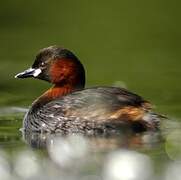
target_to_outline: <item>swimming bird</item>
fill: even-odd
[[[113,132],[124,126],[137,131],[148,130],[154,130],[159,128],[160,115],[157,114],[152,111],[151,104],[140,96],[123,88],[102,86],[98,87],[85,88],[85,70],[82,64],[78,58],[74,53],[67,49],[56,46],[51,46],[40,50],[36,57],[32,67],[16,75],[15,78],[28,78],[32,77],[36,79],[44,80],[54,85],[42,95],[35,100],[29,110],[26,114],[23,121],[23,126],[24,130],[28,130],[34,132],[47,132],[54,133],[58,132],[65,133],[84,133],[88,134],[101,133],[108,133]]]

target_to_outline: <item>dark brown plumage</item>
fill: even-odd
[[[146,101],[141,97],[122,88],[110,87],[96,87],[84,89],[85,81],[85,72],[83,66],[76,56],[73,53],[66,49],[60,48],[56,46],[51,46],[40,51],[36,58],[32,68],[22,73],[20,73],[15,77],[22,78],[33,77],[47,81],[55,85],[36,100],[35,100],[24,119],[24,128],[27,130],[43,132],[80,133],[92,134],[99,133],[107,133],[114,132],[120,129],[120,126],[125,126],[131,129],[140,131],[149,129],[154,130],[158,128],[159,120],[159,116],[152,112],[150,103]]]

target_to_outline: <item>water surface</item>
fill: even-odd
[[[180,175],[181,137],[181,119],[181,93],[180,77],[181,55],[180,50],[181,46],[180,2],[164,0],[146,2],[142,0],[121,1],[117,0],[110,2],[104,0],[96,1],[72,0],[30,1],[16,0],[18,1],[1,1],[0,12],[0,64],[0,108],[0,173],[3,179],[88,179],[92,180],[103,179],[107,180],[130,179],[170,179],[179,179]],[[118,137],[86,137],[78,136],[65,137],[34,134],[27,136],[20,131],[24,114],[34,99],[51,86],[46,82],[34,80],[20,80],[14,79],[14,75],[31,66],[38,49],[55,44],[66,47],[74,51],[86,67],[87,87],[99,85],[114,85],[127,88],[141,95],[155,105],[155,111],[166,115],[170,119],[162,123],[161,132],[137,134],[123,134]],[[45,146],[47,150],[37,150],[37,147]]]

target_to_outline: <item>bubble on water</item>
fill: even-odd
[[[99,176],[95,175],[86,175],[88,176],[84,176],[79,179],[81,180],[101,180],[103,179]]]
[[[31,151],[25,150],[27,151],[23,151],[19,153],[18,154],[14,161],[14,170],[17,175],[22,178],[25,179],[32,177],[33,177],[39,173],[40,171],[40,167],[36,154]]]
[[[171,164],[167,167],[167,169],[166,170],[164,179],[167,180],[171,180],[172,179],[177,180],[181,180],[181,162],[175,162]]]
[[[69,166],[73,164],[75,165],[76,164],[85,158],[88,152],[88,144],[86,140],[86,139],[79,135],[71,135],[73,136],[65,137],[66,138],[60,137],[54,137],[53,140],[52,138],[48,144],[48,151],[50,156],[53,161],[61,166],[65,167]]]
[[[180,130],[176,130],[168,134],[166,139],[165,146],[165,150],[170,158],[174,160],[176,160],[181,159],[181,134]]]
[[[153,170],[152,163],[149,157],[145,155],[132,151],[121,150],[121,151],[114,152],[109,155],[106,162],[103,170],[103,174],[104,180],[141,180],[139,179],[147,180],[151,178],[153,174]]]
[[[7,160],[7,156],[4,152],[0,151],[0,179],[5,180],[10,180],[11,179],[10,170],[10,166]]]

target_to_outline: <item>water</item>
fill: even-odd
[[[114,179],[117,180],[122,179],[126,180],[133,179],[137,180],[141,177],[144,179],[165,179],[173,178],[176,172],[180,176],[180,170],[181,165],[180,161],[181,155],[181,148],[180,144],[181,140],[181,134],[180,130],[181,126],[179,122],[172,120],[164,120],[161,126],[161,131],[157,132],[148,132],[133,134],[135,133],[124,132],[118,136],[99,136],[91,137],[75,134],[67,136],[64,136],[57,134],[26,133],[20,129],[22,122],[22,117],[27,109],[15,107],[0,109],[0,125],[1,123],[0,132],[0,165],[1,179],[56,179],[80,179],[85,180],[89,179],[94,180],[110,180]]]
[[[181,29],[180,20],[180,2],[163,0],[146,2],[142,0],[134,1],[122,1],[116,0],[112,2],[105,1],[66,0],[58,1],[32,1],[26,2],[22,0],[12,1],[0,1],[0,41],[0,78],[0,169],[1,179],[69,179],[96,180],[103,179],[107,180],[130,179],[180,179],[181,133],[181,98],[180,94],[181,90],[180,81],[181,72],[180,34]],[[31,66],[38,49],[55,44],[62,45],[74,51],[86,67],[87,81],[87,87],[98,85],[113,85],[125,87],[143,96],[155,105],[155,111],[166,115],[170,119],[163,122],[160,133],[128,134],[124,134],[118,137],[97,137],[91,138],[79,136],[64,137],[33,134],[27,136],[19,130],[22,126],[22,120],[25,112],[35,98],[51,86],[45,82],[28,79],[23,81],[14,79],[14,75]],[[38,150],[42,146],[47,148]]]

